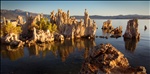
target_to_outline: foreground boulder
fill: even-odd
[[[125,38],[131,38],[129,39],[134,38],[139,38],[140,34],[138,31],[138,19],[132,19],[134,20],[129,20],[127,24],[126,30],[123,36]]]
[[[121,73],[126,74],[146,74],[146,70],[145,67],[141,66],[136,68],[132,68],[129,64],[127,58],[125,58],[123,54],[110,44],[101,44],[97,46],[93,48],[93,49],[88,58],[87,57],[82,65],[81,69],[80,74],[123,74]]]

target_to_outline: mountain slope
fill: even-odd
[[[1,18],[4,17],[7,19],[16,19],[18,15],[23,16],[25,19],[27,11],[19,10],[20,9],[12,10],[8,10],[2,9],[0,13],[1,13]],[[28,12],[28,14],[34,16],[38,15],[38,13]],[[48,17],[50,15],[45,15],[43,16]]]
[[[135,18],[142,19],[150,19],[150,16],[148,15],[124,15],[110,16],[105,16],[95,15],[91,15],[90,18],[93,19],[131,19]],[[1,12],[1,20],[4,16],[6,19],[16,19],[17,16],[20,15],[24,17],[25,19],[26,13],[28,11],[18,10],[20,9],[11,10],[1,9],[0,14]],[[38,14],[39,13],[28,12],[28,14],[34,16]],[[78,19],[82,19],[85,17],[83,16],[72,16],[75,17]],[[49,15],[46,15],[44,14],[45,17],[49,18]]]

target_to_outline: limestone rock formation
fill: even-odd
[[[45,33],[43,30],[38,30],[38,31],[37,33],[35,26],[34,28],[33,33],[33,38],[32,39],[35,43],[36,41],[39,42],[49,42],[54,41],[54,35],[51,33],[50,32],[48,29]]]
[[[113,29],[112,23],[111,20],[108,20],[104,22],[103,23],[102,29]]]
[[[56,18],[53,10],[50,15],[50,23],[55,24],[56,24]]]
[[[54,12],[55,11],[51,12],[50,18],[50,22],[57,25],[59,33],[63,35],[64,35],[64,37],[69,39],[85,37],[93,37],[94,39],[95,35],[97,26],[95,21],[91,22],[93,21],[89,18],[89,15],[86,9],[85,10],[84,17],[84,21],[83,23],[81,19],[79,22],[78,22],[75,17],[70,17],[70,13],[68,9],[67,13],[63,12],[62,9],[58,9],[58,11],[54,16]]]
[[[131,19],[133,20],[129,20],[127,24],[126,30],[123,36],[125,38],[131,38],[129,39],[134,38],[139,38],[140,34],[138,31],[138,19]]]
[[[29,16],[27,12],[26,14],[26,22],[22,27],[23,32],[22,33],[22,37],[28,39],[32,38],[33,35],[32,30],[33,32],[33,27],[38,27],[36,25],[37,21],[41,21],[39,20],[44,17],[42,16],[44,15],[40,14],[36,16]]]
[[[11,33],[9,35],[8,33],[5,37],[1,38],[1,43],[13,45],[12,46],[22,47],[24,44],[25,43],[20,40],[19,39],[17,34]]]
[[[73,25],[65,25],[65,29],[63,33],[63,34],[65,37],[66,38],[73,39],[74,38],[74,34],[75,30]]]
[[[93,23],[89,17],[87,10],[85,9],[84,22],[85,29],[85,33],[84,36],[86,36],[94,38],[96,33],[97,26],[94,20],[93,19]]]
[[[24,24],[23,17],[21,16],[17,16],[18,25],[23,25]]]
[[[6,19],[7,18],[3,17],[3,25],[6,25]]]
[[[27,39],[32,37],[31,34],[30,32],[29,34],[29,29],[32,24],[35,24],[35,17],[29,16],[28,17],[28,13],[26,13],[26,22],[22,27],[23,32],[22,33],[22,37]]]
[[[122,36],[122,26],[118,26],[120,27],[117,27],[113,29],[102,29],[102,34],[104,35],[99,38],[101,38],[108,37],[106,38],[110,37],[113,38],[117,38]]]
[[[122,26],[119,26],[119,29],[118,27],[112,30],[111,33],[112,35],[109,37],[117,38],[122,36]]]
[[[129,74],[135,74],[133,73],[138,74],[138,73],[141,74],[146,74],[146,70],[145,67],[141,66],[136,68],[132,68],[129,64],[127,58],[125,58],[123,54],[110,44],[101,44],[99,45],[94,47],[92,51],[88,57],[89,58],[85,59],[84,63],[82,65],[81,69],[80,74],[106,74],[104,73],[109,74],[127,74],[131,73]]]
[[[82,38],[80,37],[84,36],[85,30],[85,28],[83,24],[82,19],[80,19],[80,23],[79,21],[75,27],[75,36],[74,34],[75,38]]]
[[[64,36],[61,34],[55,33],[54,35],[54,39],[58,41],[63,41],[64,40]]]
[[[19,15],[18,15],[16,20],[13,20],[5,19],[5,17],[3,17],[3,23],[1,24],[6,25],[8,23],[12,23],[12,25],[16,27],[18,25],[23,25],[24,24],[23,17]]]

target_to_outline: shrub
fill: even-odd
[[[11,24],[13,23],[8,23],[2,27],[2,34],[4,34],[4,35],[12,33],[19,34],[22,32],[21,27],[19,26],[16,27]]]
[[[51,32],[56,32],[57,30],[57,25],[56,24],[52,25],[53,24],[49,22],[47,18],[41,18],[41,20],[39,22],[38,20],[36,24],[39,26],[40,31],[41,30],[45,30],[43,31],[49,30]]]

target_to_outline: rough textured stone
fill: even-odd
[[[24,24],[23,17],[21,16],[17,16],[18,25],[23,25]]]
[[[1,43],[13,45],[12,46],[22,47],[24,44],[25,43],[20,40],[19,39],[17,34],[11,33],[9,35],[8,33],[5,37],[1,38]]]
[[[43,30],[39,30],[36,34],[36,29],[34,27],[33,38],[32,40],[40,42],[49,42],[54,41],[54,36],[52,32],[51,34],[49,30],[48,29],[45,33]]]
[[[85,8],[84,19],[84,24],[81,19],[79,22],[78,22],[75,17],[70,17],[70,13],[68,9],[67,13],[64,12],[60,9],[58,9],[58,11],[55,15],[54,17],[54,12],[55,11],[51,12],[50,21],[52,23],[56,23],[58,30],[60,34],[64,35],[65,38],[70,39],[76,38],[87,37],[92,37],[94,38],[96,31],[97,25],[96,27],[96,23],[95,21],[91,22],[93,21],[89,18],[89,15],[87,11],[86,10]]]
[[[123,36],[125,38],[131,38],[129,39],[134,38],[139,38],[140,34],[138,31],[138,19],[132,19],[134,20],[129,20],[127,24],[126,30]]]
[[[108,20],[104,22],[103,23],[102,29],[113,29],[112,23],[111,20]]]
[[[61,34],[55,33],[54,35],[54,39],[58,41],[60,41],[64,40],[64,36]]]
[[[124,57],[124,54],[123,54],[110,44],[101,44],[97,46],[95,46],[92,50],[92,51],[88,57],[89,58],[86,58],[82,65],[81,69],[80,74],[102,74],[100,73],[105,74],[123,74],[121,73],[125,74],[134,73],[136,74],[139,73],[146,74],[146,70],[145,67],[141,66],[136,68],[132,68],[129,64],[127,58]]]
[[[112,30],[111,33],[112,34],[111,37],[116,38],[123,36],[122,35],[122,26],[119,26],[119,29],[118,27]]]

